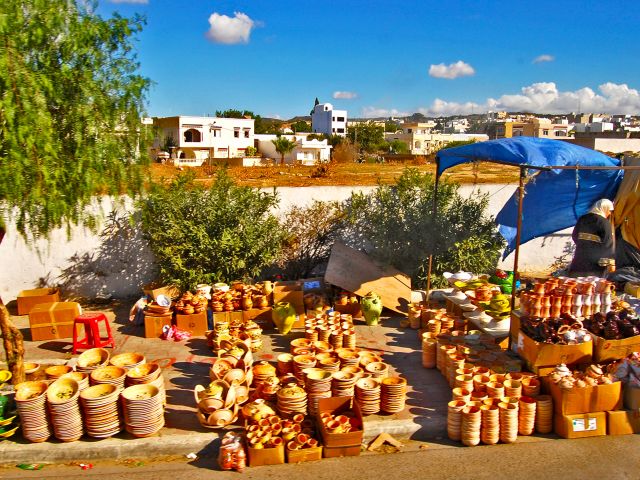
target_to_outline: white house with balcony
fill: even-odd
[[[176,116],[172,117],[154,117],[153,122],[158,132],[154,142],[152,154],[158,155],[167,143],[167,139],[171,138],[174,146],[170,153],[174,164],[185,166],[200,166],[209,159],[220,159],[241,158],[245,156],[247,148],[254,146],[254,119],[246,119],[190,116]]]
[[[330,159],[331,145],[329,145],[327,140],[307,139],[308,134],[303,133],[292,135],[283,135],[281,136],[295,142],[295,146],[291,152],[285,155],[284,159],[286,164],[293,164],[312,165],[319,163],[328,162]],[[280,162],[281,155],[276,150],[275,146],[272,141],[276,139],[278,135],[270,134],[257,134],[255,137],[255,145],[261,156],[273,159],[276,163]]]
[[[311,113],[312,133],[320,133],[328,135],[334,135],[346,136],[347,130],[347,110],[335,110],[332,104],[328,103],[321,103],[314,106],[314,108]]]

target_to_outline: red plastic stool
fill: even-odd
[[[88,312],[80,315],[74,319],[73,340],[73,354],[76,354],[78,349],[98,348],[108,346],[115,348],[115,342],[112,335],[108,319],[104,313],[100,312]],[[78,335],[77,328],[80,324],[84,326],[85,337],[81,339],[77,339]],[[103,322],[105,326],[107,337],[103,340],[100,334],[100,327],[99,322]]]

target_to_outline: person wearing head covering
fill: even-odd
[[[579,218],[573,231],[572,237],[576,247],[573,259],[569,268],[569,274],[573,276],[586,276],[593,275],[603,277],[615,269],[615,255],[612,229],[609,218],[614,209],[613,203],[607,199],[600,199],[592,206],[589,212]]]

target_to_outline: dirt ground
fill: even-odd
[[[265,188],[272,187],[340,186],[373,186],[379,184],[393,184],[407,167],[416,168],[421,172],[435,173],[435,164],[399,163],[371,164],[372,163],[359,164],[355,163],[327,164],[327,172],[319,176],[319,166],[270,166],[248,167],[229,167],[229,174],[240,185]],[[508,168],[495,164],[482,162],[477,164],[467,164],[447,170],[444,176],[461,184],[482,183],[517,183],[519,172],[518,168]],[[173,178],[180,172],[180,168],[170,165],[152,164],[151,169],[151,178],[156,181],[163,178],[169,180]],[[211,181],[218,167],[194,167],[197,181],[207,184]]]

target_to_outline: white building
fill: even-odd
[[[254,119],[248,119],[186,116],[175,116],[173,117],[154,117],[154,124],[158,129],[158,135],[153,144],[153,153],[157,154],[164,148],[168,138],[172,139],[175,146],[170,153],[176,165],[199,166],[209,159],[240,158],[245,157],[247,148],[254,146]]]
[[[307,134],[298,134],[294,135],[283,135],[281,136],[295,142],[297,144],[290,153],[286,154],[284,159],[286,164],[295,164],[312,165],[317,163],[328,162],[330,158],[331,147],[326,140],[316,140],[318,139],[307,140]],[[255,137],[255,145],[259,152],[263,157],[272,158],[276,163],[280,162],[281,155],[276,150],[275,146],[272,141],[276,139],[278,135],[270,134],[257,134]]]
[[[334,110],[332,104],[328,103],[322,103],[314,106],[314,108],[311,114],[312,129],[313,133],[322,133],[330,136],[334,134],[342,136],[346,136],[347,130],[347,110]]]
[[[614,124],[609,122],[605,122],[601,121],[595,121],[591,123],[576,123],[574,126],[574,131],[581,133],[588,132],[601,133],[607,131],[614,131]]]

